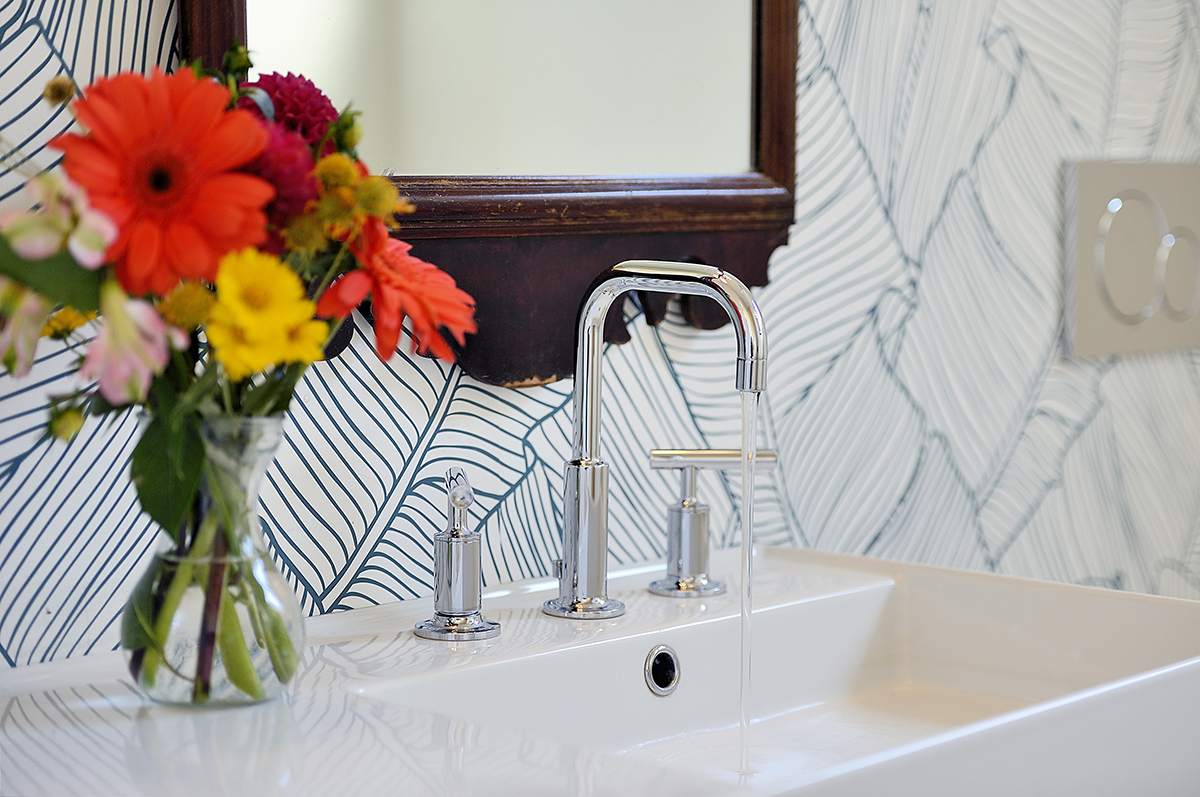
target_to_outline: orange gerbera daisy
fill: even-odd
[[[350,249],[362,267],[338,278],[318,301],[317,316],[328,318],[342,318],[371,295],[377,354],[384,362],[393,355],[397,346],[402,323],[406,315],[411,319],[413,328],[413,350],[423,354],[430,351],[439,358],[453,360],[455,355],[437,330],[445,327],[462,346],[466,333],[475,333],[474,301],[470,295],[457,287],[452,277],[435,266],[409,254],[410,244],[389,237],[386,225],[378,218],[370,217],[365,221],[362,233],[350,243]]]
[[[157,69],[147,76],[129,73],[98,79],[74,105],[77,118],[88,131],[84,136],[68,132],[50,143],[64,152],[63,166],[72,179],[86,189],[92,206],[111,217],[121,232],[106,254],[116,265],[116,276],[126,293],[166,295],[183,279],[214,281],[220,256],[266,240],[264,207],[275,195],[271,184],[257,177],[231,171],[255,158],[264,148],[268,134],[249,111],[229,110],[229,89],[211,80],[199,78],[188,68],[167,76]]]

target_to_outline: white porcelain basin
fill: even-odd
[[[428,598],[312,618],[298,676],[283,699],[237,710],[191,710],[151,704],[129,682],[119,653],[103,653],[0,672],[0,795],[142,795],[326,797],[330,795],[660,797],[743,794],[864,795],[1197,795],[1200,787],[1200,603],[799,551],[766,549],[756,559],[750,779],[738,785],[738,595],[693,602],[651,596],[644,586],[664,572],[660,563],[613,576],[609,593],[627,603],[627,615],[610,621],[575,622],[542,615],[540,605],[558,586],[548,580],[514,584],[487,597],[484,612],[504,625],[501,637],[475,645],[430,642],[413,636],[412,625],[432,612]],[[659,698],[646,687],[643,664],[650,649],[666,643],[679,655],[680,679],[674,694]],[[714,556],[714,572],[733,583],[737,552]]]
[[[753,774],[737,793],[787,793],[992,794],[1200,794],[1200,658],[1200,603],[783,549],[767,549],[756,557],[750,762]],[[486,614],[504,624],[501,639],[471,647],[419,642],[430,655],[423,666],[385,670],[345,685],[361,697],[442,715],[475,725],[617,756],[709,783],[718,794],[738,784],[739,602],[737,591],[703,601],[665,599],[644,592],[655,572],[615,573],[608,592],[628,605],[626,616],[610,621],[571,621],[546,617],[537,608],[556,585],[550,582],[521,585],[485,603]],[[673,695],[658,697],[645,684],[646,653],[662,643],[676,651],[681,678]],[[715,555],[713,572],[733,584],[737,553]]]

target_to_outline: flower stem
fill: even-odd
[[[233,411],[231,391],[228,379],[221,382],[222,393],[225,405],[226,412],[231,415],[234,414]]]
[[[198,644],[198,657],[193,692],[193,702],[206,702],[210,694],[213,664],[216,648],[218,623],[225,586],[225,579],[227,567],[225,560],[226,548],[224,535],[216,535],[212,545],[213,558],[208,576]]]
[[[189,412],[193,410],[202,403],[206,396],[210,394],[217,385],[218,377],[218,366],[210,360],[201,375],[197,378],[181,393],[176,412],[180,413]]]
[[[343,245],[338,251],[317,288],[312,295],[312,301],[317,302],[320,298],[324,291],[331,283],[338,273],[342,263],[349,251],[348,247]]]
[[[178,608],[186,589],[191,582],[194,568],[189,560],[183,560],[175,571],[163,599],[162,604],[153,620],[153,626],[150,635],[153,647],[147,648],[143,656],[140,680],[145,686],[150,687],[154,685],[159,664],[164,663],[165,646],[174,615]]]
[[[237,612],[234,586],[240,580],[239,591],[244,593],[245,579],[236,566],[230,568],[226,558],[227,554],[237,557],[245,553],[240,546],[248,519],[244,494],[228,474],[213,466],[210,461],[206,463],[205,478],[212,501],[210,516],[218,519],[221,527],[212,544],[213,564],[209,575],[199,641],[199,657],[192,702],[204,702],[210,695],[215,653],[219,650],[225,675],[233,685],[255,699],[265,699],[265,693],[248,648]],[[256,608],[250,600],[244,602],[253,619]]]
[[[8,170],[19,173],[28,178],[33,178],[40,174],[43,170],[39,167],[15,145],[8,141],[0,134],[0,165]]]
[[[246,592],[245,605],[249,612],[253,628],[260,646],[267,649],[275,672],[280,681],[286,683],[296,671],[299,663],[298,654],[280,614],[267,600],[260,583],[248,573],[243,576],[243,586]],[[251,563],[243,566],[250,570]]]
[[[163,655],[173,620],[186,590],[193,580],[194,568],[194,557],[202,556],[212,544],[217,525],[217,517],[211,514],[205,517],[197,532],[188,556],[180,561],[160,606],[152,621],[153,627],[147,629],[153,645],[143,656],[140,680],[148,688],[153,686],[159,664],[164,663]]]

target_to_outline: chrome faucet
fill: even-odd
[[[766,335],[761,313],[748,288],[735,277],[712,266],[674,262],[626,261],[601,274],[593,283],[580,309],[577,327],[572,458],[565,465],[564,508],[562,558],[554,561],[560,589],[559,597],[544,602],[543,611],[552,616],[579,619],[605,619],[620,616],[626,610],[622,602],[607,597],[607,465],[599,458],[603,325],[609,310],[618,297],[631,290],[710,296],[726,310],[734,326],[737,342],[737,367],[735,385],[740,392],[761,392],[765,387]]]

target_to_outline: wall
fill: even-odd
[[[773,257],[770,286],[758,292],[772,341],[770,384],[763,408],[763,442],[780,451],[780,468],[759,483],[756,538],[763,541],[1199,598],[1200,365],[1192,352],[1088,362],[1061,357],[1061,163],[1079,157],[1197,160],[1198,14],[1195,2],[1100,2],[862,0],[801,4],[797,223],[790,242]],[[481,386],[451,367],[405,355],[380,365],[371,354],[368,328],[339,360],[314,367],[299,392],[288,436],[263,496],[264,529],[309,613],[429,595],[431,535],[442,522],[441,475],[449,465],[463,464],[479,493],[473,519],[485,533],[488,584],[545,574],[556,553],[562,470],[570,423],[570,383],[517,392]],[[0,647],[8,663],[23,664],[114,647],[120,605],[155,538],[123,475],[135,422],[89,425],[70,447],[40,439],[43,397],[71,383],[71,354],[46,347],[34,375],[23,383],[0,377]],[[606,352],[603,452],[612,465],[612,561],[626,562],[662,556],[664,503],[677,491],[671,476],[645,469],[647,448],[733,445],[739,428],[730,332],[698,333],[673,319],[650,329],[630,304],[633,343]],[[717,544],[736,543],[737,482],[706,473],[701,492],[713,507]]]

